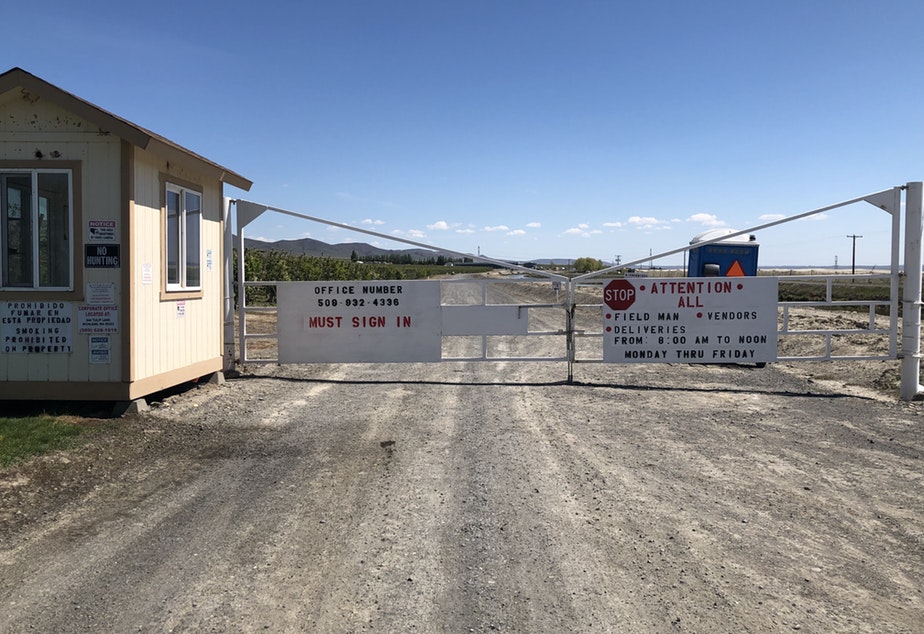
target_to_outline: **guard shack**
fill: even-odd
[[[693,245],[709,242],[710,243],[690,249],[687,270],[687,277],[719,277],[756,276],[758,267],[758,244],[754,235],[741,235],[725,239],[721,237],[736,233],[733,229],[713,229],[695,236],[689,243]]]
[[[0,399],[133,401],[155,392],[222,371],[224,326],[224,184],[248,191],[253,183],[236,173],[67,92],[17,67],[0,76]]]

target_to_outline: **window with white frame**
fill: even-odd
[[[195,290],[201,287],[201,193],[187,188],[167,183],[166,188],[165,210],[166,216],[166,280],[167,290]]]
[[[2,288],[12,290],[73,290],[73,229],[72,172],[68,170],[36,169],[1,169],[0,174],[0,213],[2,220],[0,227]]]

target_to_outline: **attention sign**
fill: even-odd
[[[763,363],[777,360],[777,323],[778,285],[777,278],[737,277],[733,278],[647,278],[613,280],[604,289],[604,332],[603,361],[609,363],[676,362],[701,363]]]

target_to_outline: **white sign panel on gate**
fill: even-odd
[[[447,336],[490,335],[528,335],[528,311],[522,306],[491,306],[475,305],[473,306],[444,306],[442,310],[442,335]]]
[[[607,363],[675,362],[688,363],[761,363],[775,361],[777,357],[777,332],[778,280],[772,277],[736,277],[732,278],[676,278],[620,279],[609,282],[604,289],[604,328],[603,360]]]
[[[283,363],[370,362],[432,362],[440,360],[442,344],[441,329],[440,288],[439,281],[349,281],[345,282],[286,282],[277,284],[277,329],[279,345],[278,358]]]

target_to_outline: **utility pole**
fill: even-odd
[[[852,275],[855,275],[856,247],[856,239],[864,237],[861,235],[848,235],[845,237],[851,238],[853,242],[852,245]]]

